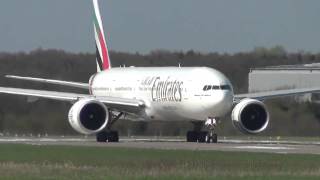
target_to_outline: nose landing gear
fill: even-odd
[[[215,118],[206,118],[208,119],[204,122],[193,122],[194,128],[194,130],[192,131],[188,131],[186,137],[187,142],[211,143],[217,143],[217,135],[214,130],[217,125],[217,122]],[[202,127],[204,127],[208,129],[208,131],[201,131]]]
[[[205,123],[205,125],[209,131],[207,132],[205,141],[208,143],[217,143],[217,135],[214,130],[217,125],[217,122],[215,118],[208,118]]]

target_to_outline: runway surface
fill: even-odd
[[[168,149],[173,150],[177,149],[184,150],[204,150],[211,151],[209,150],[222,151],[230,151],[253,152],[264,152],[268,153],[293,154],[295,153],[300,154],[315,154],[320,155],[320,142],[316,141],[275,141],[247,140],[220,140],[218,144],[196,143],[187,143],[180,139],[164,139],[134,138],[121,139],[119,143],[97,143],[94,138],[66,138],[62,137],[34,138],[0,137],[0,145],[3,144],[13,143],[18,144],[28,144],[41,146],[50,145],[60,145],[83,146],[104,147],[106,148],[111,147],[134,148],[162,149]]]

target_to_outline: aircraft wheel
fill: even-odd
[[[213,134],[212,139],[213,143],[217,143],[218,142],[218,138],[217,134]]]
[[[195,131],[188,131],[186,137],[187,142],[197,142],[198,137],[198,133]]]
[[[96,134],[96,138],[97,142],[119,142],[119,136],[117,131],[104,131],[100,132]]]
[[[110,131],[109,133],[108,142],[119,142],[119,136],[117,131]]]
[[[207,142],[206,141],[206,137],[208,133],[209,132],[204,131],[200,131],[202,132],[199,132],[198,138],[198,142],[201,143]]]
[[[207,143],[211,143],[211,140],[212,138],[208,132],[205,138],[205,142]]]
[[[107,142],[108,138],[108,133],[105,131],[103,131],[96,134],[96,141],[99,142]]]
[[[217,134],[213,134],[211,137],[210,133],[207,133],[206,137],[205,138],[205,142],[208,143],[217,143]]]

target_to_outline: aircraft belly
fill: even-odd
[[[180,102],[152,102],[152,106],[151,104],[152,109],[147,110],[147,114],[150,118],[151,120],[170,121],[185,121],[204,120],[199,118],[202,116],[200,114],[200,112],[195,112],[194,110],[187,108]]]

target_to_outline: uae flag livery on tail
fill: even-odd
[[[100,71],[106,70],[111,68],[110,57],[109,59],[109,54],[105,38],[104,33],[102,22],[102,19],[100,13],[98,2],[98,0],[93,0],[94,10],[94,20],[93,18],[94,25],[94,29],[96,45],[96,55],[97,69],[98,73]]]

